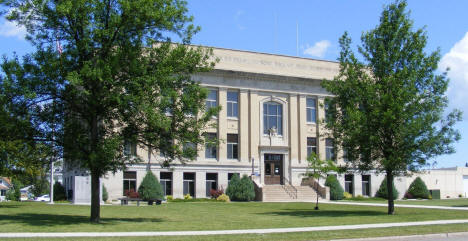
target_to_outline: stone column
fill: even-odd
[[[321,123],[324,121],[325,116],[324,105],[324,97],[318,97],[317,100],[317,147],[318,153],[320,158],[324,160],[326,156],[325,153],[325,138],[320,136],[325,132],[324,124]]]
[[[249,156],[249,102],[248,91],[242,88],[239,92],[239,120],[238,124],[239,144],[239,161],[244,162],[250,162],[251,160]]]
[[[220,140],[218,148],[218,153],[217,160],[222,162],[227,160],[227,113],[226,109],[227,97],[227,89],[225,88],[219,88],[218,95],[218,105],[222,107],[219,113],[218,118],[218,128],[217,133],[219,141]]]
[[[299,162],[299,140],[298,133],[299,135],[298,128],[298,109],[297,100],[298,98],[296,94],[290,94],[289,99],[289,142],[290,146],[289,151],[289,160],[285,161],[289,161],[288,165],[288,178],[292,183],[292,172],[291,167]]]
[[[176,198],[183,198],[183,172],[181,171],[174,171],[173,174],[172,186],[173,190],[173,197]]]
[[[225,190],[226,191],[228,184],[228,173],[223,171],[224,172],[219,172],[218,175],[218,189],[222,189],[221,188]]]
[[[306,96],[304,95],[300,95],[299,97],[298,104],[298,108],[297,110],[299,123],[298,124],[298,163],[306,163],[307,155],[307,135],[306,114]]]
[[[206,196],[206,172],[196,172],[195,175],[195,197],[198,198],[205,198]]]
[[[362,175],[353,174],[353,188],[354,192],[353,196],[363,195],[362,194]]]
[[[250,156],[251,158],[255,158],[255,160],[259,160],[259,149],[258,151],[259,143],[259,136],[261,132],[260,127],[259,112],[259,108],[258,95],[256,91],[250,91],[250,116],[249,114],[250,120],[250,124],[249,122],[250,128],[250,133],[249,131],[250,136],[249,141],[250,139]]]

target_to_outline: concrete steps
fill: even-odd
[[[297,198],[291,197],[286,191],[282,185],[266,185],[262,187],[263,198],[263,202],[311,202],[316,201],[317,195],[316,191],[312,188],[308,186],[294,186],[297,190]],[[321,198],[318,199],[321,200]]]

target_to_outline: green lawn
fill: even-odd
[[[436,220],[441,219],[468,219],[468,211],[403,208],[396,208],[396,215],[390,216],[386,214],[386,207],[376,207],[328,204],[320,204],[320,210],[315,212],[313,203],[260,203],[256,202],[244,203],[170,203],[157,206],[102,206],[102,223],[95,225],[88,222],[90,207],[73,205],[50,205],[42,203],[25,203],[9,202],[0,204],[0,224],[3,232],[72,232],[85,231],[107,232],[120,231],[162,231],[195,230],[248,229],[338,225]]]
[[[419,226],[392,228],[383,228],[356,230],[343,230],[331,231],[309,232],[286,233],[266,234],[254,234],[232,235],[190,236],[164,237],[119,237],[97,238],[46,238],[40,239],[36,238],[33,240],[51,240],[55,241],[62,240],[75,240],[86,241],[91,240],[114,241],[118,241],[123,240],[127,241],[138,240],[150,240],[173,241],[207,241],[230,240],[236,241],[239,240],[250,240],[254,241],[259,240],[325,240],[334,239],[357,238],[380,237],[385,236],[412,235],[436,233],[459,232],[468,232],[468,225],[464,224],[454,224],[452,225],[441,225]],[[30,239],[6,239],[9,240],[32,240]]]
[[[426,200],[396,200],[395,203],[398,204],[418,205],[437,206],[459,207],[468,207],[468,198],[458,198],[454,199]],[[365,199],[354,200],[350,199],[342,200],[343,201],[357,202],[376,203],[387,203],[387,200],[378,198],[363,198]]]

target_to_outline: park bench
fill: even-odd
[[[151,206],[153,202],[157,204],[155,205],[160,205],[162,201],[163,200],[157,199],[144,200],[140,198],[139,198],[121,197],[123,198],[118,198],[119,201],[120,199],[121,205],[128,205],[128,202],[131,201],[135,201],[137,202],[137,206],[140,206],[140,201],[148,201]]]

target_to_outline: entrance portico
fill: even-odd
[[[280,146],[260,146],[260,157],[261,157],[259,170],[260,169],[261,176],[260,180],[262,184],[267,185],[284,185],[284,178],[290,180],[290,176],[289,149],[288,147]]]

